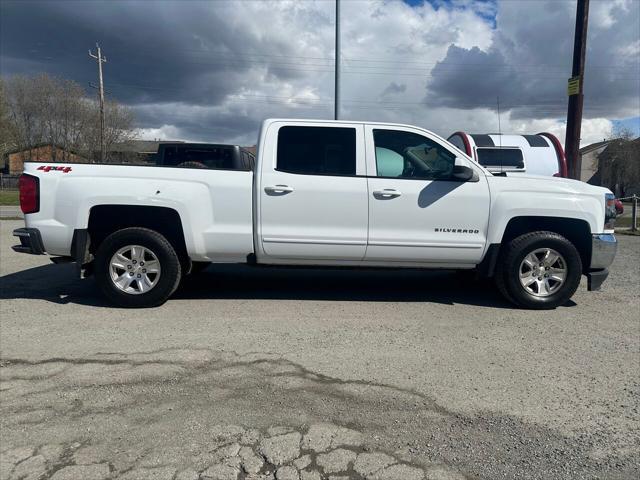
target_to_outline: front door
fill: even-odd
[[[289,259],[294,263],[361,261],[365,256],[368,218],[367,185],[364,149],[364,128],[362,124],[309,122],[294,125],[274,123],[269,128],[277,129],[276,135],[270,132],[266,136],[272,143],[266,144],[261,154],[262,160],[259,194],[260,198],[260,223],[259,238],[264,256],[261,261],[280,263]]]
[[[490,195],[484,172],[433,136],[423,131],[409,127],[391,127],[367,125],[365,129],[367,149],[367,166],[371,173],[368,179],[369,195],[369,227],[368,244],[365,261],[418,262],[442,266],[450,264],[477,264],[481,259],[487,236]],[[471,181],[458,181],[453,177],[455,165],[463,165],[475,168],[476,174]]]

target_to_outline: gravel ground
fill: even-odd
[[[640,476],[640,270],[640,237],[620,236],[620,251],[602,292],[587,292],[585,282],[569,304],[554,311],[534,312],[510,308],[488,284],[467,282],[454,274],[442,272],[321,271],[218,266],[190,279],[174,299],[157,309],[130,311],[106,307],[92,280],[76,280],[73,265],[51,265],[46,258],[12,253],[10,232],[22,222],[3,220],[0,247],[1,324],[0,478],[249,479],[265,478],[315,480],[322,478],[364,479],[556,479],[579,478],[630,479]]]

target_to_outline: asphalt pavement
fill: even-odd
[[[25,218],[19,206],[14,206],[0,205],[0,219],[9,218],[13,219],[18,218]]]
[[[511,308],[488,282],[473,282],[450,272],[282,269],[215,266],[187,280],[173,299],[155,310],[111,309],[97,292],[93,279],[77,280],[73,265],[52,265],[47,257],[13,254],[11,231],[23,223],[2,220],[0,242],[0,478],[108,479],[323,479],[569,479],[578,478],[631,479],[640,477],[640,237],[620,236],[620,250],[602,292],[587,292],[585,281],[570,303],[553,311],[536,312]]]

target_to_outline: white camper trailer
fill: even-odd
[[[458,131],[449,137],[448,141],[457,147],[494,174],[509,172],[520,172],[537,175],[548,176],[568,177],[566,158],[562,146],[557,138],[549,133],[541,133],[533,135],[485,134],[470,134]]]

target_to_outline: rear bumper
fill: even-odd
[[[12,246],[12,249],[17,252],[38,255],[46,254],[39,230],[34,228],[20,228],[13,231],[13,236],[19,237],[20,245]]]
[[[609,273],[608,267],[612,264],[617,252],[617,240],[613,234],[596,234],[592,236],[592,251],[591,262],[589,269],[586,273],[589,291],[597,291],[608,277]]]

